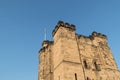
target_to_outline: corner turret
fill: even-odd
[[[42,47],[39,51],[39,53],[43,51],[45,51],[46,47],[47,49],[52,43],[53,45],[53,41],[45,40],[44,40],[42,44]]]
[[[42,46],[43,48],[48,46],[49,45],[49,41],[48,40],[44,40],[46,41],[43,41]]]

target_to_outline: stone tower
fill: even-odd
[[[120,73],[118,69],[116,64],[109,47],[107,42],[107,38],[106,35],[100,33],[94,32],[89,36],[85,36],[76,34],[75,31],[76,30],[74,25],[62,22],[63,21],[59,21],[52,33],[54,40],[55,41],[49,41],[47,40],[42,42],[42,47],[39,52],[39,61],[38,76],[38,80],[120,80]]]

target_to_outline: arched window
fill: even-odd
[[[77,80],[77,74],[75,72],[75,80]]]

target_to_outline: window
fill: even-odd
[[[77,74],[75,72],[75,80],[77,80]]]
[[[88,76],[86,79],[87,80],[91,80]]]
[[[59,79],[57,80],[60,80],[60,76],[58,77]]]
[[[100,66],[95,62],[97,61],[94,62],[95,70],[99,71],[100,70]]]
[[[96,71],[97,69],[97,65],[95,61],[94,64]]]
[[[84,59],[83,64],[84,62],[84,66],[87,70],[88,66],[87,63]]]

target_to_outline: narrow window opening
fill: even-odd
[[[75,80],[77,80],[77,74],[75,72]]]
[[[88,76],[86,79],[87,80],[91,80]]]
[[[97,69],[97,64],[98,63],[94,62],[95,69],[97,70],[98,68]]]
[[[60,76],[58,77],[59,79],[57,80],[60,80]]]
[[[95,69],[99,71],[100,70],[100,66],[95,62],[94,63]]]
[[[85,69],[86,68],[87,70],[88,66],[86,61],[83,61]]]

